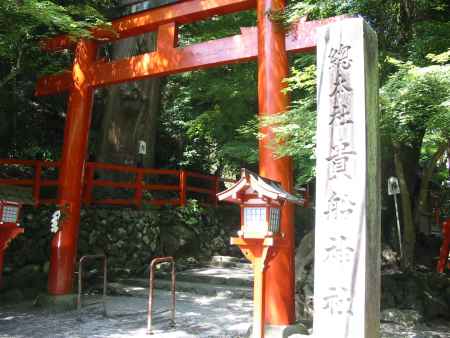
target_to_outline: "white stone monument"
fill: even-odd
[[[374,338],[379,336],[380,278],[380,182],[378,126],[378,62],[376,34],[362,18],[351,18],[322,28],[317,39],[318,97],[316,209],[314,292],[314,315],[313,338]]]

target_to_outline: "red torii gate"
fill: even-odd
[[[48,95],[66,91],[70,92],[59,180],[59,205],[68,212],[59,231],[52,240],[48,290],[51,295],[65,295],[72,291],[74,266],[77,252],[83,171],[85,162],[93,99],[93,91],[97,87],[156,76],[161,76],[231,63],[258,60],[258,78],[259,116],[270,115],[285,111],[288,106],[288,98],[282,91],[285,87],[283,80],[288,74],[287,52],[312,52],[315,48],[316,29],[320,26],[343,18],[339,17],[319,21],[301,22],[286,36],[282,27],[270,19],[270,14],[284,9],[285,0],[185,0],[177,3],[120,18],[112,22],[113,33],[108,29],[92,29],[93,39],[82,39],[76,42],[65,36],[56,37],[43,42],[43,49],[50,52],[71,48],[76,49],[73,70],[39,79],[35,95]],[[281,232],[285,235],[284,242],[278,249],[266,272],[267,286],[265,292],[266,323],[276,325],[290,325],[295,321],[294,240],[293,206],[288,203],[282,210]],[[208,18],[215,15],[222,15],[254,8],[257,12],[258,27],[242,28],[240,35],[192,45],[177,49],[177,26]],[[111,62],[97,59],[97,44],[150,32],[157,31],[157,51]],[[270,128],[264,127],[260,131],[268,136],[259,142],[259,169],[260,175],[280,182],[286,191],[292,191],[292,162],[290,158],[275,159],[268,145],[274,138]]]

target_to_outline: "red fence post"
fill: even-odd
[[[95,171],[94,163],[88,163],[86,164],[85,183],[83,197],[83,199],[84,203],[88,206],[92,203],[92,199],[94,175]]]
[[[4,250],[0,249],[0,289],[2,286],[2,278],[3,268],[4,254]]]
[[[33,194],[35,208],[40,206],[40,194],[41,184],[42,166],[42,162],[40,161],[36,161],[35,166],[34,178],[33,187]]]
[[[186,207],[187,199],[187,172],[184,170],[180,170],[179,182],[180,186],[180,206],[184,207],[185,205]]]
[[[440,249],[440,257],[437,266],[437,271],[441,273],[445,271],[447,265],[449,252],[450,240],[450,219],[448,219],[442,223],[442,236],[443,240],[442,245]]]
[[[217,207],[218,203],[217,195],[219,191],[219,183],[220,181],[218,177],[216,175],[214,178],[214,185],[213,189],[214,191],[212,195],[211,196],[212,200],[212,204],[216,207]]]
[[[143,192],[143,184],[144,174],[142,170],[139,170],[136,175],[136,183],[135,190],[136,188],[135,195],[135,205],[139,208],[140,208],[142,204]]]

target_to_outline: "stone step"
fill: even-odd
[[[250,267],[240,268],[233,267],[229,268],[212,266],[205,266],[207,267],[186,270],[176,273],[176,280],[181,282],[202,283],[227,286],[236,286],[251,287],[253,284],[253,273]],[[157,279],[169,280],[172,275],[168,272],[157,272]]]
[[[251,269],[251,263],[250,263],[244,258],[228,256],[213,256],[209,262],[209,263],[205,264],[206,266],[225,267],[225,268],[230,267],[240,268],[247,269]]]
[[[176,286],[177,292],[183,292],[200,295],[209,296],[215,296],[226,297],[236,299],[252,299],[252,295],[253,291],[251,287],[236,286],[230,285],[219,285],[207,283],[177,281]],[[111,292],[115,295],[121,295],[136,296],[140,297],[148,295],[148,279],[136,278],[130,278],[126,279],[121,279],[116,282],[112,282],[108,284],[109,292]],[[171,281],[158,279],[155,282],[155,289],[166,290],[170,290],[171,286]]]
[[[205,266],[176,272],[177,291],[209,296],[222,296],[232,298],[237,298],[252,299],[253,285],[253,272],[251,264],[240,258],[225,256],[214,256]],[[148,278],[127,278],[118,280],[113,283],[109,283],[111,291],[115,294],[137,296],[141,296],[148,293]],[[170,264],[161,264],[156,272],[155,289],[170,290],[171,283]]]

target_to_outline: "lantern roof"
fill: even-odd
[[[238,204],[245,202],[241,199],[242,195],[257,195],[260,200],[264,198],[277,201],[281,203],[287,201],[297,204],[301,204],[302,200],[283,189],[279,182],[263,177],[247,169],[243,168],[241,171],[241,178],[231,187],[224,191],[217,194],[218,201],[225,201]]]

